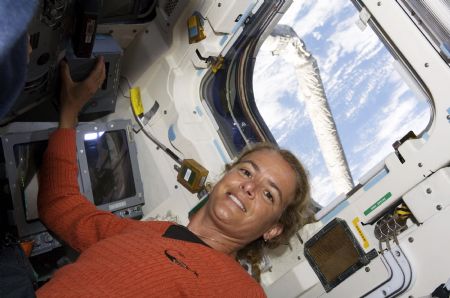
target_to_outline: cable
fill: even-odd
[[[125,80],[127,83],[130,90],[132,87],[131,83],[130,82],[127,77],[126,77],[122,75],[121,74],[120,78]]]
[[[148,131],[147,130],[140,117],[135,115],[137,120],[141,127],[145,135],[157,145],[167,154],[179,164],[181,165],[183,161],[180,157],[179,157],[171,150],[161,143]]]
[[[140,89],[137,87],[135,88],[130,88],[130,101],[132,108],[133,113],[137,121],[141,127],[145,135],[159,147],[168,155],[173,159],[180,165],[183,163],[183,160],[175,154],[175,153],[160,142],[145,128],[145,124],[142,119],[144,118],[144,108],[142,104],[140,93]]]
[[[121,86],[120,82],[119,81],[119,86],[118,86],[121,93],[123,97],[126,97],[124,98],[130,99],[130,96],[127,96]],[[130,83],[126,77],[121,75],[120,78],[125,81],[128,85],[129,89],[131,89],[131,87]]]

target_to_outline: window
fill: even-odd
[[[291,26],[317,61],[323,86],[339,135],[351,174],[355,182],[393,150],[391,145],[412,130],[417,135],[424,130],[430,119],[430,109],[425,97],[408,85],[401,73],[401,68],[370,28],[361,31],[356,24],[358,13],[351,1],[318,1],[294,1],[279,23]],[[294,151],[309,170],[312,186],[312,196],[320,205],[325,206],[339,195],[335,190],[313,127],[310,117],[305,106],[302,85],[297,78],[296,69],[288,55],[273,56],[271,47],[268,40],[261,48],[257,56],[253,76],[253,91],[258,110],[279,145]]]

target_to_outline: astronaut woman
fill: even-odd
[[[168,222],[140,221],[119,218],[111,213],[98,210],[80,194],[77,182],[77,171],[75,129],[79,110],[101,85],[105,77],[104,60],[100,58],[87,80],[78,83],[71,80],[69,69],[66,63],[61,64],[62,76],[60,124],[59,129],[51,136],[40,173],[40,186],[38,204],[41,220],[64,241],[81,253],[76,262],[60,269],[51,280],[37,291],[38,297],[54,296],[99,297],[180,297],[265,297],[262,287],[244,270],[236,259],[248,258],[257,272],[262,248],[266,246],[272,248],[284,243],[304,224],[309,200],[309,186],[305,171],[299,162],[290,152],[265,144],[260,144],[242,154],[233,164],[228,166],[224,175],[214,186],[205,205],[192,216],[187,227]]]

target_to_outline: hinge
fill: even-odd
[[[371,15],[368,10],[364,7],[363,7],[360,12],[359,14],[359,18],[356,22],[356,24],[361,31],[363,31],[367,26],[367,24],[371,16]]]

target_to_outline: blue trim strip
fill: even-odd
[[[231,32],[233,35],[244,22],[247,18],[250,13],[255,5],[254,4],[256,3],[251,3],[253,4],[249,5],[242,15],[238,22],[235,25],[231,31]]]
[[[203,116],[203,113],[199,106],[196,106],[195,109],[198,115],[201,117]]]
[[[444,43],[440,45],[440,48],[443,54],[448,58],[450,58],[450,45],[446,43]]]
[[[230,162],[223,151],[219,143],[215,138],[213,141],[213,142],[216,148],[216,149],[219,153],[219,154],[221,157],[224,163],[228,163]]]
[[[338,205],[331,211],[325,216],[321,219],[321,222],[325,225],[334,218],[338,215],[338,213],[345,209],[349,204],[347,200],[345,200]]]
[[[228,38],[227,34],[226,36],[225,34],[221,39],[219,43],[222,47],[223,46]]]
[[[367,191],[375,185],[383,178],[389,173],[386,171],[388,170],[384,169],[381,171],[367,182],[363,187],[364,191]]]
[[[251,12],[254,7],[256,3],[256,2],[249,5],[241,16],[239,20],[234,26],[231,31],[231,34],[235,34],[237,31],[243,24]],[[224,45],[228,38],[228,35],[224,35],[221,39],[219,43],[222,47]]]

